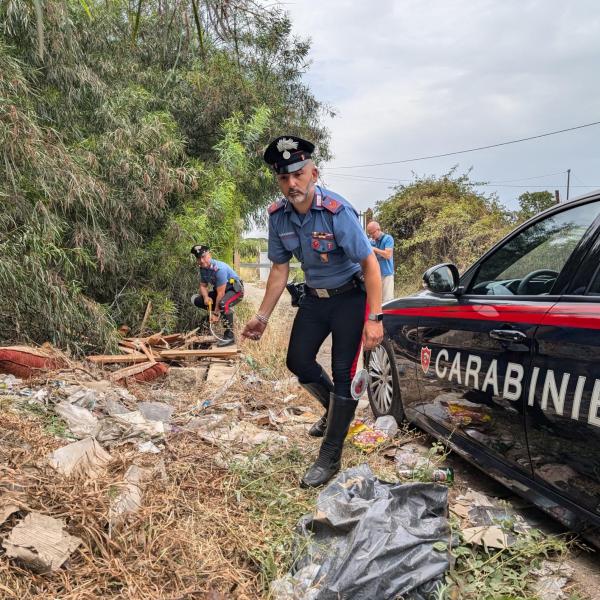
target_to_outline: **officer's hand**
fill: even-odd
[[[261,337],[266,328],[267,324],[260,322],[257,318],[252,318],[246,325],[242,332],[242,336],[251,340],[258,341]]]
[[[212,306],[213,302],[212,298],[208,297],[206,297],[205,299],[204,297],[204,302],[207,307],[210,306]]]
[[[219,314],[213,313],[212,313],[210,318],[212,323],[217,323],[219,320]]]
[[[367,320],[364,325],[363,330],[362,341],[364,350],[371,350],[381,343],[383,339],[383,323]]]

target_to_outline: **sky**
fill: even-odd
[[[458,173],[472,168],[471,180],[495,183],[480,188],[488,193],[496,192],[501,202],[511,209],[518,208],[517,198],[522,192],[559,189],[563,202],[566,198],[567,169],[571,169],[571,198],[600,187],[600,125],[513,145],[456,156],[394,165],[359,167],[355,165],[395,161],[498,143],[580,125],[600,120],[600,13],[597,0],[396,0],[361,1],[357,0],[300,0],[281,3],[290,15],[295,35],[311,38],[310,66],[304,78],[316,97],[334,110],[336,116],[325,121],[331,135],[332,161],[322,165],[321,175],[326,186],[344,196],[361,211],[390,196],[395,182],[406,183],[417,175],[442,175],[458,164]]]

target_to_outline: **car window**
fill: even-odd
[[[600,200],[566,210],[537,222],[521,232],[501,247],[483,262],[471,284],[468,293],[483,295],[537,295],[548,294],[566,262],[586,231],[600,212]]]
[[[600,296],[600,266],[596,271],[594,278],[587,292],[588,295]]]

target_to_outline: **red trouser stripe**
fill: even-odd
[[[229,307],[232,301],[236,300],[237,299],[242,295],[242,291],[239,292],[232,296],[225,302],[224,306],[224,310],[225,314],[229,314]]]
[[[359,343],[357,351],[352,365],[350,374],[350,378],[353,379],[356,373],[357,366],[359,357],[361,352],[362,344],[362,337]],[[366,322],[370,311],[368,303],[366,303],[365,309],[364,322]]]

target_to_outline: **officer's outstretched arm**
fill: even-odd
[[[382,291],[381,274],[378,262],[373,253],[372,253],[360,263],[363,271],[367,296],[367,301],[370,313],[380,313],[382,309]],[[381,343],[383,336],[383,326],[381,322],[366,320],[363,330],[362,340],[364,349],[369,350]]]
[[[268,279],[264,297],[256,316],[247,323],[242,333],[244,337],[255,340],[259,340],[267,325],[270,316],[285,288],[288,279],[289,271],[289,262],[279,264],[273,262]]]

